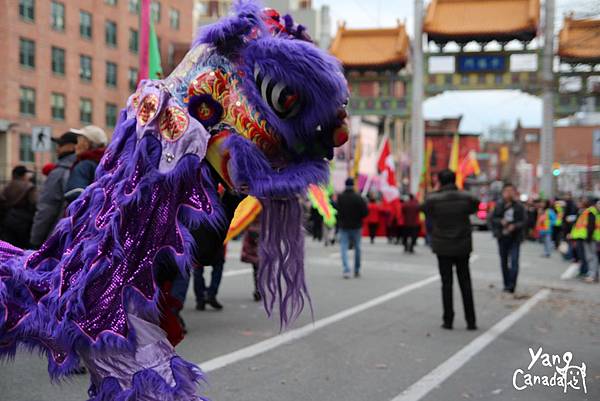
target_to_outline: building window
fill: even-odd
[[[51,115],[54,120],[65,120],[65,95],[57,93],[51,93]]]
[[[22,19],[26,21],[34,21],[35,17],[35,0],[19,0],[19,14]]]
[[[159,23],[161,19],[161,3],[158,1],[153,1],[151,5],[151,10],[152,16],[155,22]]]
[[[105,0],[105,4],[113,6],[116,6],[117,4],[117,0]]]
[[[92,123],[92,100],[88,98],[81,98],[80,101],[80,119],[81,123],[85,123],[90,124]]]
[[[91,81],[92,79],[92,58],[89,56],[84,55],[80,55],[80,79],[84,81]]]
[[[135,29],[130,28],[129,31],[129,50],[134,53],[138,52],[139,43],[138,45],[138,31]]]
[[[19,149],[19,158],[21,162],[30,162],[28,163],[34,162],[34,156],[32,148],[32,140],[31,135],[27,134],[20,134]]]
[[[35,66],[35,42],[28,39],[20,38],[19,51],[19,61],[21,66],[25,67],[34,68]]]
[[[106,126],[110,127],[114,127],[116,125],[117,117],[117,105],[116,105],[112,103],[107,103],[106,106]]]
[[[64,4],[56,1],[52,1],[51,6],[51,25],[52,29],[59,31],[64,31],[65,27],[65,9]]]
[[[140,3],[139,5],[139,0],[129,0],[128,3],[128,8],[130,13],[134,13],[135,14],[139,13],[139,9]]]
[[[80,11],[80,36],[87,39],[91,39],[92,37],[92,17],[90,13],[85,11]]]
[[[136,68],[130,67],[128,71],[128,76],[129,88],[131,91],[135,91],[137,87],[138,75],[138,69]]]
[[[33,88],[25,87],[20,87],[20,91],[19,110],[21,115],[28,116],[35,116],[35,91]]]
[[[176,30],[179,30],[180,20],[180,15],[179,10],[172,8],[171,8],[169,13],[170,27]]]
[[[107,86],[116,87],[117,85],[117,64],[116,64],[112,62],[106,62],[106,75],[105,79],[106,83]]]
[[[51,68],[53,73],[61,75],[65,75],[65,50],[61,48],[55,47],[53,46],[51,49]]]
[[[106,21],[105,26],[105,41],[108,46],[112,47],[116,47],[117,43],[117,26],[115,22],[111,21]]]

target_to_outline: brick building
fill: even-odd
[[[576,165],[600,165],[600,157],[594,156],[593,151],[594,131],[600,131],[600,125],[577,125],[575,126],[555,126],[555,140],[554,159],[556,163],[567,165],[571,164]],[[523,127],[518,125],[515,131],[515,145],[513,153],[514,161],[524,160],[527,163],[536,166],[540,160],[540,146],[539,142],[540,134],[540,128],[534,127]]]
[[[93,124],[103,127],[110,136],[120,110],[135,87],[137,80],[138,56],[139,0],[0,0],[0,48],[3,56],[0,60],[0,147],[0,180],[7,180],[13,166],[21,163],[38,170],[43,164],[52,160],[54,152],[32,153],[31,148],[31,132],[33,126],[51,126],[53,136],[58,136],[70,128]],[[193,0],[154,0],[152,7],[164,70],[169,71],[175,63],[174,57],[176,46],[192,41],[192,14]]]
[[[433,176],[440,171],[448,168],[454,139],[454,133],[459,133],[459,163],[468,155],[470,151],[480,152],[480,139],[478,134],[461,133],[459,130],[460,123],[462,116],[455,118],[446,118],[438,120],[425,120],[425,132],[426,140],[432,142],[432,151],[430,167],[430,171]]]

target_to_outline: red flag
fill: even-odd
[[[385,200],[389,202],[399,197],[399,192],[397,185],[395,170],[395,164],[391,149],[391,144],[389,139],[386,135],[383,140],[384,141],[382,146],[377,165],[381,180],[381,191]]]

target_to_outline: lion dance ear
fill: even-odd
[[[247,41],[261,35],[266,29],[265,25],[262,18],[262,10],[258,2],[251,0],[239,0],[233,6],[234,14],[213,24],[200,28],[194,41],[192,47],[203,44],[214,45],[220,54],[227,56],[233,55],[240,52]]]

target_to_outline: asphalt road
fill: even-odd
[[[314,321],[307,310],[291,329],[280,334],[277,319],[269,320],[260,306],[251,300],[252,282],[249,266],[239,263],[239,243],[233,243],[228,252],[228,260],[219,298],[226,308],[222,311],[195,312],[191,289],[184,315],[190,333],[177,350],[184,358],[201,364],[207,375],[205,394],[214,401],[330,401],[451,401],[468,399],[479,400],[600,400],[600,285],[585,284],[575,279],[560,279],[569,266],[556,255],[549,259],[540,258],[541,244],[524,244],[521,271],[516,297],[501,292],[501,279],[495,243],[488,233],[477,233],[471,269],[479,331],[466,332],[460,297],[455,287],[455,330],[442,331],[440,287],[435,258],[422,244],[415,255],[406,255],[397,247],[380,240],[374,245],[363,243],[363,274],[361,279],[342,280],[339,250],[307,241],[308,280],[314,308]],[[73,401],[86,399],[87,377],[78,377],[57,385],[50,384],[44,359],[20,351],[14,361],[0,365],[0,401]],[[564,367],[564,352],[572,352],[567,383],[575,384],[572,378],[580,374],[584,362],[586,390],[539,384],[523,388],[527,374],[552,377],[557,367]],[[530,349],[539,357],[531,367]]]

